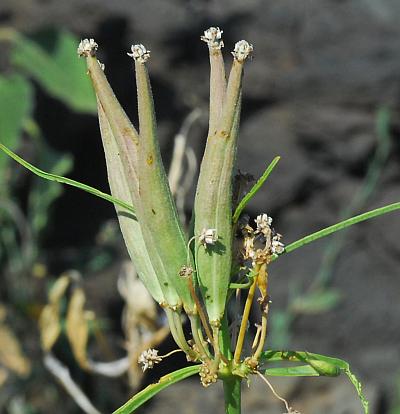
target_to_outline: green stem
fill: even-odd
[[[197,347],[200,354],[201,358],[206,360],[210,360],[211,356],[207,346],[207,344],[204,340],[203,336],[199,322],[199,318],[198,315],[189,315],[189,319],[190,321],[193,339]]]
[[[241,383],[242,379],[237,376],[230,376],[223,379],[223,383],[225,404],[225,414],[241,414]]]
[[[172,336],[176,343],[192,360],[196,360],[197,356],[195,352],[191,349],[186,340],[183,330],[181,321],[180,316],[177,312],[172,310],[168,308],[164,308],[165,312],[166,313]]]

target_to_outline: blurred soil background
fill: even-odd
[[[175,136],[188,114],[198,107],[203,113],[191,128],[188,142],[200,161],[207,131],[208,89],[208,51],[198,37],[211,25],[223,28],[226,58],[237,40],[245,39],[254,44],[254,58],[245,66],[243,110],[238,161],[239,170],[258,177],[276,154],[283,157],[264,188],[252,202],[248,212],[253,217],[264,212],[274,217],[274,226],[288,243],[348,216],[400,200],[400,2],[396,0],[216,0],[115,0],[1,0],[0,25],[17,30],[50,49],[60,30],[68,30],[78,38],[93,37],[99,44],[99,59],[104,63],[111,86],[135,123],[136,104],[133,66],[126,54],[132,43],[143,43],[153,52],[149,65],[159,125],[159,137],[166,166],[170,163]],[[347,359],[361,380],[371,401],[371,414],[400,413],[400,269],[400,214],[393,213],[354,227],[339,237],[324,239],[281,258],[270,266],[272,304],[270,346],[305,350]],[[9,414],[64,413],[72,414],[82,412],[43,366],[37,320],[49,285],[63,272],[72,269],[80,271],[89,306],[101,321],[101,335],[109,352],[102,352],[94,339],[87,352],[101,360],[124,356],[121,319],[124,302],[117,289],[117,276],[127,255],[115,224],[115,212],[112,205],[67,186],[48,211],[47,223],[40,235],[40,248],[35,265],[44,271],[12,274],[4,264],[1,275],[0,298],[9,325],[30,364],[29,374],[19,376],[9,369],[0,389],[0,412]],[[68,176],[108,192],[106,172],[96,115],[76,111],[50,94],[35,80],[33,112],[47,146],[61,154],[69,153],[74,162]],[[276,388],[302,413],[361,413],[361,405],[346,378],[332,379],[275,379]],[[218,385],[204,390],[195,377],[161,392],[141,413],[207,413],[223,411],[222,393]],[[132,391],[126,378],[111,379],[85,373],[77,366],[65,339],[59,339],[53,351],[101,413],[111,412],[128,398]],[[252,379],[249,389],[244,385],[244,414],[280,413],[284,410],[265,386]],[[13,164],[14,198],[24,212],[27,208],[27,189],[32,176]],[[182,356],[175,356],[141,379],[142,386],[156,380],[160,375],[186,364]],[[7,43],[0,43],[0,69],[4,75],[9,71]],[[25,136],[17,151],[35,164],[29,139]],[[17,292],[29,291],[27,303],[10,293],[9,283],[15,283]],[[186,208],[189,215],[195,188],[187,196]],[[174,347],[168,338],[160,347],[167,352]]]

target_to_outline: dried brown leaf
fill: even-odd
[[[64,276],[60,276],[56,281],[50,290],[48,295],[49,301],[49,302],[54,304],[58,304],[65,293],[66,290],[70,282],[70,280],[69,276],[65,275]]]
[[[85,302],[86,300],[84,292],[81,288],[76,288],[73,293],[68,308],[66,326],[66,333],[74,355],[81,368],[86,369],[89,367],[86,350],[88,341],[89,334],[88,317],[87,313],[84,309]]]
[[[59,312],[59,304],[48,304],[44,306],[44,307],[40,315],[39,321],[39,325],[41,340],[41,345],[43,350],[49,352],[58,338],[61,331]]]
[[[18,340],[12,331],[5,325],[1,323],[0,328],[0,362],[3,366],[12,371],[16,373],[18,376],[25,377],[30,374],[31,366],[30,361],[25,357],[21,348],[20,344]]]
[[[49,303],[45,305],[39,318],[39,326],[41,338],[41,345],[43,350],[47,352],[50,351],[59,336],[61,331],[60,320],[60,302],[66,291],[70,282],[70,278],[66,275],[59,277],[51,288],[48,294]]]

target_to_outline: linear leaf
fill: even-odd
[[[362,390],[362,385],[355,375],[351,372],[349,364],[343,360],[318,354],[301,351],[288,351],[268,350],[263,352],[260,358],[260,363],[273,362],[280,361],[299,362],[307,363],[319,376],[337,376],[341,372],[345,373],[354,386],[361,401],[365,414],[369,414],[369,404]],[[285,376],[306,376],[302,373],[308,372],[303,366],[297,367],[271,368],[266,370],[266,375]],[[317,375],[312,374],[312,370],[308,369],[308,370],[313,377]]]
[[[115,198],[110,195],[90,186],[68,178],[54,174],[48,173],[39,169],[23,159],[16,154],[5,146],[0,143],[0,149],[17,162],[41,178],[69,185],[80,189],[105,200],[124,208],[131,213],[135,213],[134,207],[128,204],[121,200]]]
[[[262,175],[257,181],[251,189],[243,198],[240,202],[235,211],[233,217],[233,223],[237,222],[242,212],[247,205],[260,189],[263,185],[280,159],[280,156],[276,156],[266,169]]]
[[[305,245],[343,229],[363,221],[400,209],[400,202],[390,204],[367,212],[353,217],[318,231],[302,238],[288,245],[285,249],[285,253],[291,252]],[[276,260],[279,256],[275,255],[272,258],[272,260]]]
[[[169,386],[174,384],[199,372],[201,366],[198,365],[186,367],[166,375],[160,378],[158,382],[150,385],[135,395],[122,406],[113,412],[113,414],[129,414],[133,412],[142,405],[153,397],[158,393]]]
[[[321,376],[312,366],[308,365],[300,365],[302,366],[283,367],[266,369],[264,374],[268,376],[288,376],[292,377],[305,376]]]

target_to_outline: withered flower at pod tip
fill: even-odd
[[[150,50],[147,50],[145,46],[141,44],[131,45],[131,52],[133,53],[126,53],[136,61],[143,64],[147,62],[147,61],[150,57]]]
[[[235,59],[240,62],[244,62],[247,58],[253,51],[253,45],[244,40],[239,40],[235,45],[234,51],[232,52],[231,52]]]
[[[77,49],[77,54],[82,57],[96,56],[95,55],[98,48],[98,44],[93,40],[95,39],[83,39],[79,44],[78,48]]]
[[[201,40],[207,43],[210,49],[215,49],[213,50],[224,48],[224,44],[222,40],[222,35],[223,31],[218,28],[220,27],[210,27],[210,28],[205,31],[204,30],[204,35],[200,37]]]

